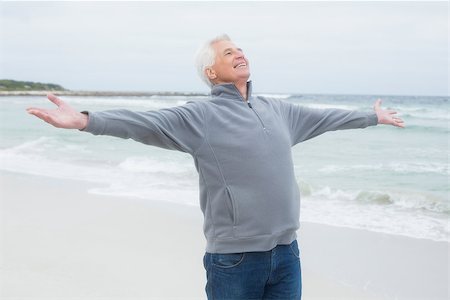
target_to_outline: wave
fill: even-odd
[[[102,159],[98,157],[92,157],[92,152],[83,146],[73,144],[61,145],[61,141],[55,137],[41,137],[35,140],[26,142],[17,146],[0,150],[0,170],[33,175],[44,176],[59,179],[65,179],[80,180],[101,185],[102,187],[93,188],[88,192],[113,196],[131,196],[143,199],[158,200],[177,202],[183,204],[195,204],[198,200],[198,176],[192,163],[168,161],[161,161],[142,156],[134,156],[128,157],[121,161],[114,162],[108,159]],[[186,191],[192,196],[186,197]],[[192,197],[193,193],[197,197]],[[77,153],[82,155],[73,155]]]
[[[305,103],[301,105],[307,107],[311,108],[324,109],[332,108],[350,110],[358,110],[359,108],[358,106],[350,105],[339,104],[329,103]]]
[[[448,225],[448,220],[450,216],[450,204],[446,198],[422,192],[400,191],[344,190],[327,187],[315,187],[301,181],[300,186],[302,198],[302,220],[336,226],[340,226],[363,229],[418,238],[424,238],[439,241],[450,241],[450,229]]]
[[[189,97],[183,97],[187,99],[179,99],[182,97],[177,97],[177,99],[168,98],[163,100],[162,97],[153,98],[147,97],[143,99],[129,98],[115,98],[111,99],[95,98],[89,99],[88,106],[105,107],[115,108],[126,107],[135,107],[153,109],[158,109],[176,106],[183,105],[192,100],[186,98]],[[82,97],[74,98],[76,97],[64,99],[69,103],[74,104],[86,105],[87,101],[86,97]]]
[[[417,107],[403,106],[395,107],[395,109],[399,114],[399,116],[406,118],[412,118],[432,120],[450,120],[449,107],[441,107],[437,106],[431,107]]]
[[[418,133],[424,133],[428,134],[432,133],[439,134],[446,134],[450,133],[450,129],[448,125],[449,124],[444,124],[444,126],[439,126],[419,125],[411,124],[408,122],[406,122],[406,127],[408,131],[412,131],[413,130]]]
[[[367,204],[387,206],[394,206],[405,209],[414,209],[420,211],[428,211],[438,213],[446,214],[450,215],[450,202],[446,199],[430,193],[420,192],[396,191],[350,190],[333,189],[327,186],[323,187],[314,187],[301,181],[299,184],[303,196],[308,197],[315,197],[326,200],[337,200],[349,202],[355,202],[359,204]]]
[[[146,173],[150,172],[154,173],[157,172],[175,174],[182,174],[186,172],[186,169],[182,168],[179,163],[172,162],[168,161],[160,161],[146,157],[139,156],[129,157],[117,165],[119,168],[125,171],[132,172]]]
[[[138,185],[134,186],[127,182],[123,183],[115,183],[103,188],[98,187],[89,189],[88,192],[94,194],[116,197],[131,197],[143,200],[161,201],[193,206],[199,207],[198,197],[199,193],[197,188],[184,188],[176,187],[178,188],[159,186],[154,184]]]
[[[72,162],[73,157],[66,160],[59,160],[54,157],[49,157],[45,154],[51,151],[55,144],[56,138],[45,137],[41,137],[36,140],[26,142],[20,145],[6,149],[0,150],[0,169],[8,171],[17,172],[26,174],[46,176],[55,178],[74,179],[81,179],[92,182],[103,183],[108,181],[107,176],[111,174],[107,167],[100,169],[96,166],[88,166]],[[79,151],[85,151],[84,147],[77,147],[75,144],[59,150],[66,151],[72,150]]]
[[[320,172],[328,174],[335,173],[345,172],[358,170],[359,171],[385,171],[406,174],[417,173],[415,174],[429,173],[433,173],[443,175],[450,175],[449,165],[447,163],[427,162],[395,162],[397,163],[375,164],[370,164],[366,165],[362,164],[358,165],[351,165],[347,166],[339,165],[328,165],[318,170]]]
[[[267,94],[261,93],[256,93],[255,96],[258,96],[270,98],[285,99],[291,98],[294,95],[288,94],[277,94],[265,93]],[[298,95],[297,97],[299,97]]]

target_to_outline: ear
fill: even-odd
[[[207,76],[210,80],[213,80],[217,78],[217,75],[215,71],[210,67],[209,67],[205,69],[205,72]]]

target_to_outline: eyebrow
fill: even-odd
[[[222,52],[225,53],[228,51],[230,51],[234,49],[232,48],[227,48]],[[242,52],[244,51],[240,48],[236,48],[237,50]]]

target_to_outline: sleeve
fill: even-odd
[[[378,119],[375,112],[366,112],[338,109],[322,109],[310,108],[282,101],[282,109],[289,128],[292,142],[292,145],[305,141],[329,131],[348,129],[365,128],[368,126],[372,126],[377,125]]]
[[[204,114],[200,103],[192,102],[188,102],[187,104],[180,106],[152,111],[138,112],[122,109],[97,112],[82,112],[88,114],[89,119],[87,127],[81,130],[96,135],[107,135],[126,139],[130,138],[138,142],[163,148],[185,152],[192,154],[201,146],[204,138]]]

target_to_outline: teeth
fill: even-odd
[[[244,67],[247,65],[244,63],[240,63],[242,64],[238,64],[235,68]]]

